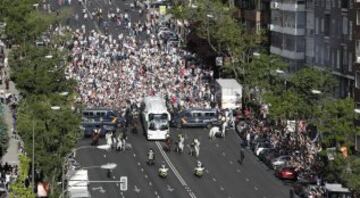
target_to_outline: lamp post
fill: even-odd
[[[85,167],[81,167],[80,170],[86,170],[91,169],[98,168],[106,170],[112,170],[116,168],[117,166],[117,164],[115,163],[107,163],[107,164],[91,166]],[[103,183],[105,182],[110,183],[108,182],[116,183],[120,183],[120,181],[95,181],[77,180],[69,180],[75,182],[77,182],[74,184],[76,185],[76,183],[83,183],[83,182],[90,183]],[[59,197],[62,198],[64,195],[68,190],[68,188],[62,188],[62,192]],[[81,148],[80,146],[78,149]]]
[[[76,152],[77,151],[83,149],[91,149],[95,148],[93,149],[109,150],[111,148],[110,145],[106,144],[102,145],[99,145],[95,147],[91,146],[84,146],[78,147],[74,149],[68,154],[64,157],[64,162],[62,168],[62,191],[66,190],[65,189],[65,184],[64,186],[65,180],[64,174],[65,170],[65,167],[67,163],[68,157],[69,159],[72,154],[75,158]]]

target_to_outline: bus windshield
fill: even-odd
[[[169,126],[168,125],[168,115],[166,114],[149,114],[149,130],[168,130]]]

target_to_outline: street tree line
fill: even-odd
[[[24,142],[25,151],[28,155],[20,157],[20,175],[17,182],[10,187],[12,197],[35,197],[31,189],[23,186],[25,179],[28,179],[29,168],[31,168],[32,152],[34,147],[34,160],[35,168],[37,173],[35,179],[40,180],[44,180],[50,183],[50,197],[57,197],[61,193],[57,181],[61,181],[62,167],[63,159],[74,147],[79,137],[79,133],[80,115],[73,110],[75,94],[74,89],[76,85],[74,81],[66,79],[65,74],[65,68],[67,64],[67,51],[65,47],[61,52],[55,47],[65,43],[68,37],[52,33],[51,26],[55,26],[64,21],[71,12],[71,9],[64,9],[57,13],[48,13],[35,8],[34,4],[40,3],[36,0],[3,0],[0,4],[0,19],[3,19],[6,24],[5,30],[6,38],[6,43],[12,47],[9,54],[10,76],[15,83],[17,88],[20,92],[21,96],[17,109],[17,123],[16,130]],[[48,35],[51,39],[50,43],[42,47],[35,46],[35,41],[40,39],[45,32],[49,32]],[[35,143],[33,146],[33,137]]]
[[[219,0],[196,0],[191,5],[180,3],[175,5],[171,13],[179,20],[187,21],[190,25],[191,32],[195,32],[197,36],[208,41],[210,48],[219,56],[226,57],[226,61],[222,67],[224,73],[235,77],[244,86],[246,99],[256,89],[258,104],[269,104],[269,116],[275,120],[304,120],[317,128],[321,135],[320,141],[324,150],[329,147],[337,146],[338,152],[335,160],[328,163],[326,167],[328,179],[332,179],[344,183],[358,194],[360,193],[360,182],[359,157],[354,154],[354,136],[360,134],[359,127],[355,125],[354,120],[358,118],[355,112],[355,105],[352,98],[336,99],[333,93],[338,83],[330,72],[316,69],[310,66],[306,66],[291,74],[286,73],[288,66],[282,59],[263,50],[261,45],[264,40],[264,31],[255,32],[247,30],[240,22],[236,16],[236,10]],[[338,150],[342,147],[346,147],[349,152],[349,157],[345,157]],[[320,152],[325,155],[325,152]]]

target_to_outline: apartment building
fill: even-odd
[[[353,20],[353,36],[355,52],[354,53],[354,65],[353,67],[355,79],[354,97],[356,102],[357,102],[357,108],[360,108],[360,0],[354,0],[352,16]],[[360,138],[359,141],[360,143]]]
[[[270,52],[279,55],[289,62],[290,66],[290,72],[296,71],[305,65],[307,65],[332,72],[338,80],[339,84],[338,88],[334,92],[336,97],[344,97],[353,94],[354,80],[354,72],[353,68],[355,50],[353,37],[355,28],[353,28],[354,16],[353,1],[360,1],[358,0],[271,0],[271,20],[270,24],[271,38],[271,43]]]
[[[238,15],[240,20],[246,27],[246,28],[255,32],[259,32],[262,30],[267,30],[270,20],[270,1],[272,0],[239,0],[235,2],[235,6],[240,9],[239,10]]]
[[[270,4],[271,13],[270,32],[270,52],[274,54],[278,55],[284,58],[289,64],[289,71],[292,72],[297,70],[304,65],[305,59],[305,19],[305,0],[272,0]]]

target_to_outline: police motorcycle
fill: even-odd
[[[197,164],[195,168],[194,169],[194,175],[200,178],[201,177],[203,176],[205,169],[205,168],[200,161],[197,161]]]
[[[147,164],[150,165],[154,165],[155,163],[155,151],[154,153],[153,149],[150,148],[147,155],[148,157]]]
[[[158,173],[161,178],[166,178],[168,174],[168,167],[167,169],[164,163],[163,163],[160,168],[159,167]]]

